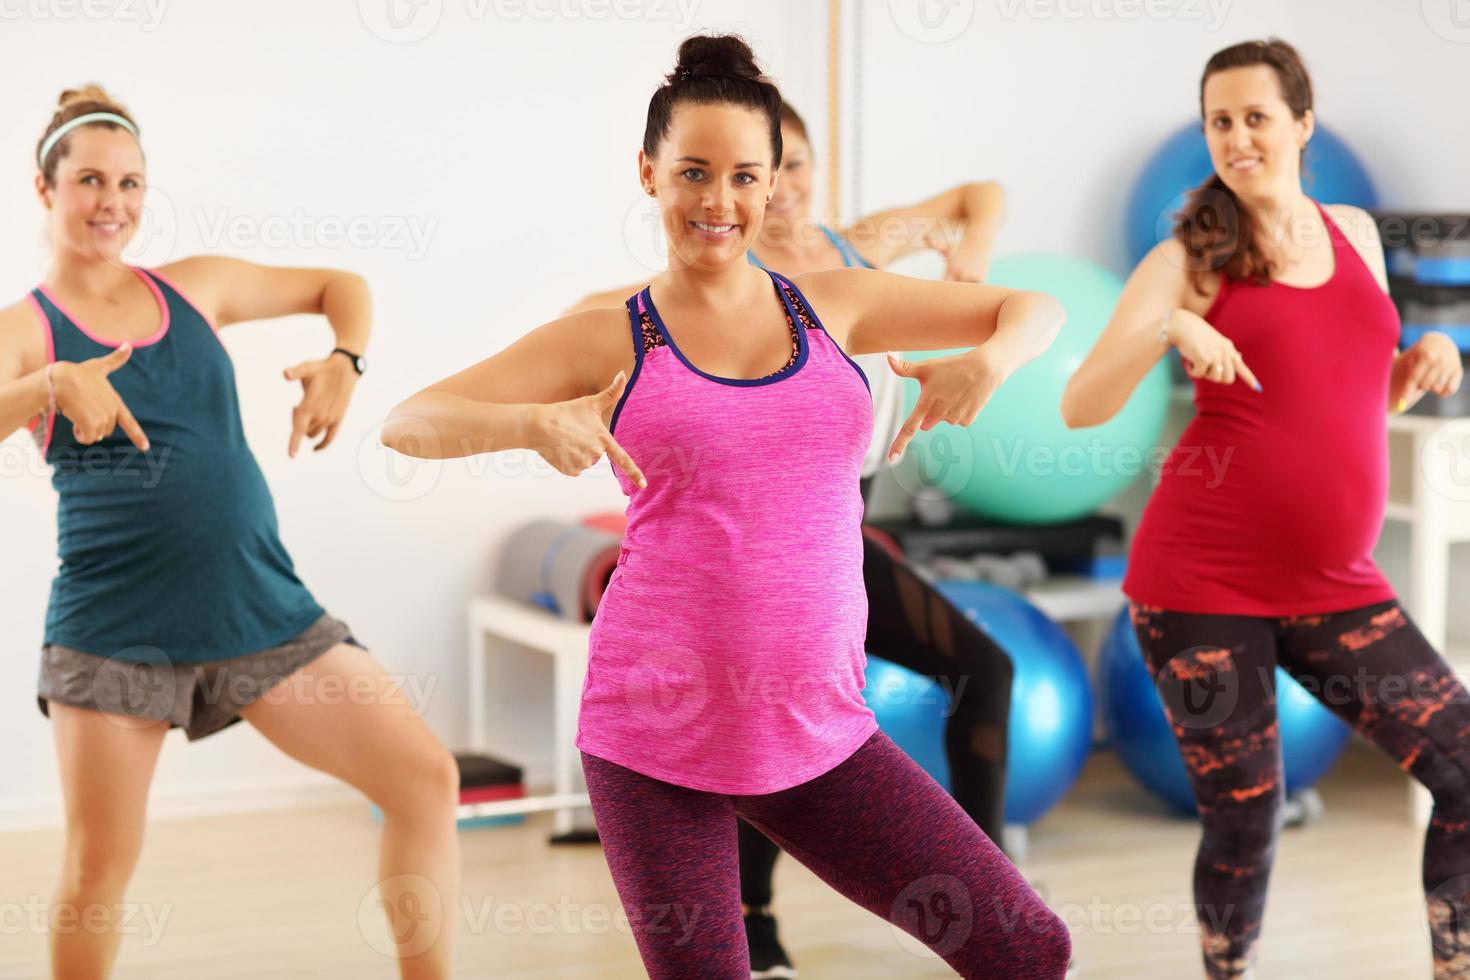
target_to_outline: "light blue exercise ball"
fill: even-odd
[[[1074,784],[1084,765],[1091,741],[1093,700],[1085,663],[1066,632],[1017,593],[988,583],[953,581],[936,583],[936,588],[993,638],[1012,660],[1013,676],[1008,727],[1005,817],[1007,824],[1029,825],[1053,807]],[[951,788],[949,763],[944,745],[950,693],[929,679],[882,659],[869,656],[864,695],[883,732],[943,786]],[[970,683],[985,683],[985,678],[974,677]]]
[[[1214,173],[1201,123],[1192,121],[1173,133],[1149,158],[1133,187],[1126,209],[1125,230],[1129,264],[1137,264],[1158,242],[1171,237],[1175,214],[1183,205],[1189,192],[1203,183]],[[1377,195],[1366,169],[1346,143],[1329,129],[1318,124],[1308,144],[1302,166],[1302,183],[1305,193],[1323,203],[1342,203],[1367,208],[1377,205]]]
[[[1126,610],[1112,624],[1099,656],[1098,674],[1103,706],[1103,721],[1110,743],[1129,772],[1144,787],[1181,813],[1194,814],[1197,810],[1186,767]],[[1350,727],[1319,702],[1279,666],[1275,674],[1280,737],[1285,771],[1285,789],[1289,793],[1312,786],[1334,765],[1350,736]]]
[[[964,509],[996,520],[1024,524],[1060,523],[1091,514],[1147,470],[1148,454],[1155,447],[1167,417],[1170,385],[1168,365],[1162,361],[1144,377],[1124,407],[1107,423],[1084,429],[1068,429],[1059,410],[1067,381],[1083,362],[1112,315],[1123,282],[1101,266],[1076,256],[1038,254],[997,258],[986,281],[1011,288],[1045,292],[1059,299],[1067,311],[1067,321],[1049,350],[1008,377],[969,427],[940,424],[917,434],[907,449],[913,461],[894,475],[912,491],[948,497]],[[904,357],[915,362],[962,353],[954,349],[908,353]],[[915,381],[904,381],[906,415],[916,406],[920,386]]]

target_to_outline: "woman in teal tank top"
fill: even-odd
[[[196,740],[246,719],[288,755],[347,781],[379,805],[386,815],[379,888],[406,977],[448,977],[453,921],[440,897],[457,894],[457,766],[371,656],[302,584],[281,541],[270,491],[244,437],[232,365],[217,330],[230,323],[306,313],[324,313],[336,336],[337,351],[284,371],[303,388],[287,449],[293,458],[305,439],[324,450],[336,435],[360,372],[370,325],[370,297],[360,277],[332,270],[271,268],[219,257],[189,257],[152,270],[130,266],[123,254],[142,213],[145,167],[135,122],[101,88],[66,92],[37,149],[37,193],[48,214],[52,261],[42,285],[0,314],[0,439],[25,424],[53,470],[60,560],[47,611],[38,702],[53,721],[67,815],[63,867],[53,906],[58,912],[118,908],[141,847],[148,787],[164,735],[175,726]],[[117,954],[119,934],[111,921],[106,929],[53,929],[50,941],[54,976],[105,976]],[[372,695],[318,699],[311,692],[336,688]]]

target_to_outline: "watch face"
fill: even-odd
[[[359,356],[354,358],[354,361],[357,372],[361,375],[366,371],[367,364],[366,357]]]

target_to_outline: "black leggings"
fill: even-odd
[[[1423,851],[1423,886],[1426,892],[1436,978],[1470,977],[1470,742],[1470,699],[1451,671],[1394,600],[1343,612],[1282,618],[1190,614],[1131,604],[1132,622],[1183,755],[1200,811],[1202,838],[1192,875],[1205,971],[1208,978],[1241,978],[1253,963],[1282,814],[1283,792],[1274,669],[1278,663],[1316,698],[1386,752],[1433,794],[1434,808]],[[1365,842],[1363,854],[1372,860],[1372,848]]]
[[[999,848],[1002,838],[1006,768],[1006,737],[1013,672],[1009,657],[989,636],[922,578],[908,563],[865,535],[863,571],[869,609],[865,650],[932,679],[957,696],[945,729],[946,751],[950,766],[952,794],[960,805]],[[742,819],[739,823],[739,853],[742,903],[755,907],[771,904],[773,868],[780,849]]]

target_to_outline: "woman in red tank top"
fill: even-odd
[[[1427,391],[1449,395],[1461,382],[1460,355],[1449,337],[1433,333],[1399,354],[1399,326],[1372,217],[1355,207],[1318,205],[1301,190],[1301,158],[1314,126],[1310,80],[1296,52],[1282,41],[1243,43],[1220,51],[1207,64],[1200,87],[1204,129],[1215,173],[1189,200],[1170,239],[1152,250],[1130,277],[1111,321],[1064,394],[1062,412],[1070,427],[1091,426],[1109,419],[1168,348],[1177,346],[1195,386],[1196,416],[1168,458],[1133,540],[1125,588],[1135,629],[1187,764],[1203,827],[1193,880],[1207,977],[1246,977],[1254,959],[1284,797],[1273,676],[1278,664],[1429,788],[1436,802],[1424,852],[1424,875],[1437,978],[1470,976],[1470,948],[1460,927],[1470,913],[1470,697],[1409,619],[1372,559],[1387,495],[1387,412],[1404,409]]]

